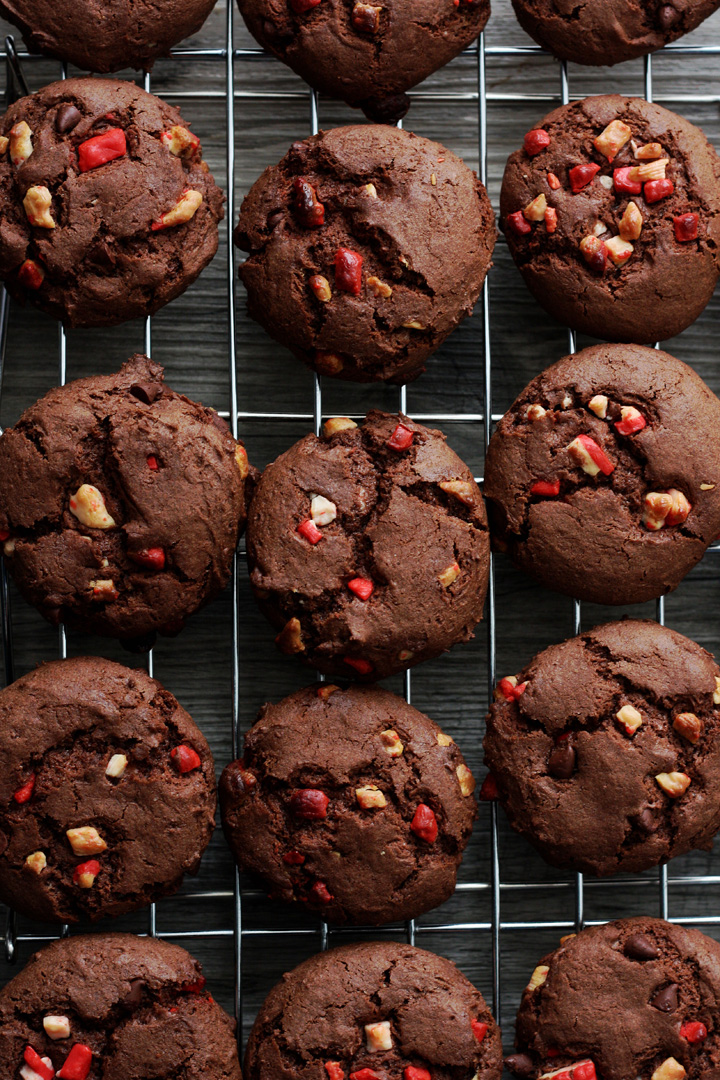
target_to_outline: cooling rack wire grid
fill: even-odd
[[[403,934],[410,944],[423,944],[423,935],[470,935],[469,941],[492,957],[492,1006],[500,1018],[503,989],[502,940],[508,930],[529,934],[528,953],[536,962],[545,950],[531,938],[536,931],[553,931],[559,936],[598,921],[585,918],[586,890],[628,888],[628,878],[586,881],[580,873],[572,880],[548,878],[540,882],[503,882],[501,876],[499,810],[494,803],[481,805],[481,814],[489,814],[489,873],[483,878],[458,884],[459,892],[489,896],[489,917],[475,921],[409,922],[403,927],[351,931],[356,935]],[[240,411],[238,394],[235,262],[231,236],[235,218],[236,110],[239,99],[273,99],[273,91],[263,86],[258,89],[236,88],[239,68],[279,63],[259,48],[234,48],[234,2],[228,2],[225,20],[225,40],[222,48],[176,48],[171,55],[181,71],[192,60],[203,60],[224,73],[224,89],[196,87],[161,95],[182,105],[182,98],[224,98],[227,145],[226,176],[218,178],[226,193],[226,266],[229,410],[224,412],[235,436],[253,423],[270,428],[292,422],[312,424],[318,434],[324,416],[322,379],[313,376],[310,399],[296,412]],[[148,908],[146,933],[178,941],[193,953],[201,939],[220,938],[234,951],[236,1013],[242,1038],[243,1018],[243,945],[253,937],[267,942],[281,935],[309,935],[321,950],[338,943],[347,932],[319,920],[316,925],[245,926],[243,917],[248,905],[263,904],[262,890],[242,887],[237,873],[232,891],[185,890],[185,900],[201,902],[232,901],[233,925],[195,930],[162,929],[162,903]],[[487,45],[484,34],[465,54],[476,66],[476,90],[455,93],[420,89],[412,96],[475,105],[480,178],[486,183],[488,152],[488,108],[513,101],[538,101],[538,114],[546,103],[567,103],[571,98],[567,63],[560,64],[557,91],[521,95],[501,91],[487,92],[485,65],[497,59],[519,59],[545,55],[534,45]],[[471,425],[479,444],[486,446],[498,414],[492,414],[493,378],[491,358],[492,277],[485,284],[474,318],[481,321],[482,412],[422,412],[413,410],[412,388],[399,387],[396,407],[422,423]],[[644,891],[645,912],[706,928],[720,925],[720,913],[684,916],[670,907],[670,886],[706,888],[720,885],[720,874],[676,874],[665,865],[653,875],[644,875],[632,884]],[[240,730],[240,695],[239,586],[241,550],[234,557],[232,583],[231,714],[233,754],[238,753]],[[532,889],[546,891],[548,918],[503,919],[503,899],[511,893]],[[16,49],[12,36],[7,38],[2,56],[6,65],[8,101],[28,92],[24,71],[38,59]],[[4,950],[8,965],[18,962],[18,945],[26,945],[23,960],[31,949],[53,939],[53,933],[21,932],[15,912],[7,913]],[[495,576],[492,564],[484,628],[489,699],[496,680],[496,609]],[[3,565],[0,582],[5,683],[14,680],[13,628],[8,577]],[[3,288],[0,297],[0,396],[5,373],[10,301]],[[720,46],[679,44],[663,51],[690,58],[720,56]],[[57,382],[63,384],[74,375],[68,370],[66,333],[59,325]],[[288,96],[306,95],[309,109],[309,133],[318,132],[321,106],[316,93],[308,89]],[[552,918],[555,897],[572,890],[574,917]],[[644,60],[644,97],[653,100],[653,59]],[[569,603],[574,634],[581,629],[581,602],[558,599],[558,604]],[[720,94],[683,94],[684,103],[720,103]],[[153,326],[149,317],[144,325],[144,351],[152,356]],[[68,638],[62,625],[58,634],[58,656],[67,656]],[[404,695],[411,701],[412,677],[409,671],[404,675]],[[665,605],[663,597],[656,604],[656,619],[664,625]],[[576,351],[575,334],[567,331],[568,351]],[[150,74],[139,80],[147,91],[153,91]],[[153,651],[146,656],[148,673],[154,675]],[[720,545],[711,546],[707,557],[716,560]],[[510,1046],[512,1032],[506,1024],[504,1032],[506,1046]],[[67,77],[67,66],[61,65],[61,78]],[[207,970],[211,987],[214,974]]]

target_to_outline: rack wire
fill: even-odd
[[[411,945],[426,934],[489,934],[492,961],[493,1012],[500,1018],[503,992],[502,935],[508,931],[572,931],[600,921],[585,919],[587,891],[627,888],[628,877],[586,880],[578,873],[573,880],[505,882],[501,873],[501,832],[496,802],[483,808],[490,816],[488,878],[458,884],[457,892],[490,897],[489,918],[464,921],[416,922],[365,931],[334,928],[319,920],[316,926],[244,926],[245,907],[264,898],[261,890],[242,888],[238,873],[231,890],[189,890],[184,898],[200,903],[232,900],[233,925],[203,930],[164,931],[157,904],[149,906],[146,933],[180,941],[192,949],[194,939],[219,938],[233,942],[235,967],[235,1001],[239,1038],[243,1030],[243,943],[282,935],[312,937],[323,950],[347,933],[402,934]],[[234,47],[234,2],[228,0],[225,22],[225,40],[223,48],[180,48],[172,51],[174,61],[203,60],[223,68],[225,89],[184,89],[162,95],[173,102],[193,98],[224,100],[227,135],[226,178],[226,265],[229,409],[219,412],[228,419],[234,436],[242,424],[279,425],[308,422],[319,435],[324,413],[322,379],[314,375],[307,406],[296,411],[242,410],[238,404],[236,291],[232,233],[235,216],[235,107],[243,99],[287,100],[304,98],[308,101],[310,134],[318,132],[321,105],[315,92],[238,88],[236,66],[278,63],[260,49]],[[466,53],[476,63],[476,90],[451,93],[420,88],[412,94],[417,99],[474,103],[476,108],[480,179],[487,183],[489,106],[511,102],[566,103],[572,99],[567,64],[561,64],[558,93],[519,94],[487,91],[486,61],[545,55],[534,45],[488,46],[483,35]],[[398,390],[397,408],[423,422],[472,425],[485,449],[499,415],[492,412],[493,388],[490,285],[486,280],[476,318],[481,321],[482,412],[414,412],[407,386]],[[503,899],[532,889],[546,892],[549,898],[571,891],[574,902],[573,918],[503,919]],[[671,886],[711,887],[720,885],[720,874],[674,874],[664,865],[655,876],[632,877],[632,887],[648,894],[648,910],[653,892],[659,916],[669,918]],[[233,755],[237,755],[240,738],[240,562],[242,549],[234,557],[232,580],[231,722]],[[488,699],[492,697],[496,679],[497,620],[494,566],[491,561],[486,617]],[[9,683],[14,679],[13,629],[8,578],[4,565],[0,577],[0,599],[5,680]],[[13,38],[8,38],[0,57],[6,61],[8,96],[27,92],[22,66],[37,59],[15,49]],[[55,934],[19,933],[17,917],[9,911],[5,936],[5,957],[10,964],[16,961],[18,943],[37,945],[54,939]],[[10,304],[4,288],[0,295],[0,396],[5,372]],[[664,50],[686,56],[720,56],[720,46],[677,44]],[[68,376],[66,335],[62,325],[58,330],[58,381],[64,385]],[[720,94],[690,94],[659,97],[675,103],[720,103]],[[684,924],[720,927],[720,914],[679,917]],[[650,101],[653,96],[653,62],[650,56],[644,62],[643,94]],[[574,633],[580,633],[582,614],[580,601],[569,601]],[[144,352],[152,354],[152,319],[145,320]],[[63,626],[58,632],[58,656],[66,657],[68,642]],[[409,670],[404,677],[404,696],[411,701],[412,679]],[[662,597],[656,607],[656,619],[664,625],[665,607]],[[568,330],[568,351],[576,351],[575,334]],[[145,75],[142,86],[151,92],[151,76]],[[146,665],[152,676],[154,663],[151,651]],[[708,550],[712,555],[720,551],[718,543]],[[68,76],[63,64],[60,77]]]

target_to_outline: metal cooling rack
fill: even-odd
[[[567,932],[603,921],[585,919],[586,889],[649,889],[647,910],[655,903],[659,915],[689,925],[720,926],[720,915],[677,917],[670,909],[670,886],[709,887],[720,885],[720,874],[671,874],[665,865],[653,876],[585,880],[580,873],[571,880],[503,882],[500,870],[501,838],[497,803],[481,805],[481,813],[490,813],[490,857],[488,878],[458,884],[458,892],[490,896],[489,919],[427,923],[422,920],[381,928],[334,928],[319,920],[316,926],[244,927],[244,907],[265,899],[262,890],[242,888],[236,872],[233,890],[186,890],[183,898],[200,903],[233,900],[233,924],[209,930],[164,931],[158,916],[163,904],[150,906],[147,915],[147,934],[180,941],[191,950],[200,939],[224,938],[233,944],[235,963],[235,1001],[239,1040],[243,1030],[243,943],[250,938],[266,939],[269,946],[277,935],[310,935],[323,950],[346,935],[403,934],[411,945],[425,934],[480,934],[491,942],[493,1012],[500,1019],[503,988],[502,935],[506,932]],[[309,132],[315,134],[319,130],[320,106],[316,92],[236,88],[236,66],[279,63],[259,48],[234,48],[234,2],[228,0],[223,48],[176,48],[171,55],[175,61],[203,60],[224,71],[224,89],[187,89],[163,93],[165,100],[224,99],[227,130],[226,190],[227,279],[229,411],[220,411],[237,437],[239,424],[284,425],[291,421],[312,423],[318,435],[324,417],[322,380],[315,374],[308,406],[297,411],[241,411],[238,406],[235,264],[232,241],[235,212],[235,105],[240,99],[279,100],[306,98],[309,109]],[[414,91],[412,98],[475,104],[480,178],[487,183],[488,109],[498,103],[527,102],[567,103],[571,98],[567,64],[561,64],[558,92],[524,94],[487,92],[486,61],[546,55],[535,45],[487,46],[484,34],[466,53],[476,64],[477,90],[453,93],[423,89]],[[482,321],[483,406],[481,412],[414,412],[407,387],[399,387],[397,407],[422,422],[472,424],[479,443],[487,447],[493,424],[502,414],[492,414],[493,376],[491,358],[491,291],[486,280],[476,318]],[[555,894],[573,892],[574,918],[503,920],[503,898],[530,890],[547,891],[549,907]],[[242,548],[234,557],[232,581],[232,753],[237,756],[240,734],[239,558],[245,553]],[[5,682],[14,680],[13,634],[8,577],[4,565],[0,573],[0,597]],[[28,92],[22,66],[40,59],[17,50],[10,36],[0,57],[6,61],[8,101]],[[492,560],[486,614],[488,696],[491,700],[496,678],[496,621],[495,576]],[[9,964],[16,962],[18,943],[37,945],[54,940],[57,935],[19,932],[15,912],[8,911],[4,953]],[[0,396],[5,368],[10,302],[3,287],[0,291]],[[689,45],[680,43],[663,50],[684,56],[720,56],[720,45]],[[58,382],[63,385],[68,377],[66,335],[62,325],[58,330]],[[720,94],[672,95],[675,103],[720,103]],[[653,99],[653,57],[644,60],[644,97]],[[570,600],[574,634],[581,630],[581,603]],[[152,319],[145,320],[144,352],[152,354]],[[68,641],[63,626],[58,633],[58,656],[66,657]],[[412,679],[410,670],[404,675],[404,695],[411,701]],[[656,604],[656,619],[664,625],[665,606],[663,597]],[[568,330],[568,351],[576,351],[575,334]],[[152,91],[150,74],[140,81],[147,91]],[[153,675],[153,651],[147,657],[147,671]],[[541,945],[531,945],[533,958],[543,953]],[[720,552],[720,543],[708,549],[713,556]],[[61,65],[61,78],[67,77],[67,66]],[[69,926],[62,926],[61,937],[69,934]],[[504,1029],[506,1044],[511,1033]]]

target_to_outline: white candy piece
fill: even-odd
[[[108,512],[101,492],[94,486],[87,484],[83,484],[74,495],[70,497],[69,504],[70,509],[74,516],[84,525],[91,528],[108,529],[115,526],[115,521]]]
[[[118,778],[122,776],[128,764],[127,757],[122,754],[113,754],[109,761],[105,771],[106,775],[113,778]]]
[[[392,1045],[391,1026],[389,1021],[383,1021],[365,1025],[366,1041],[366,1045],[368,1052],[375,1052],[386,1051],[392,1049]]]
[[[43,1080],[43,1077],[28,1065],[24,1064],[20,1070],[20,1075],[23,1080]],[[42,1057],[41,1060],[49,1069],[53,1068],[51,1059],[48,1057]]]
[[[70,1022],[67,1016],[60,1015],[48,1015],[43,1018],[43,1027],[48,1037],[54,1040],[64,1039],[69,1037],[71,1032]]]
[[[315,525],[319,527],[329,524],[337,518],[337,509],[334,503],[322,496],[318,495],[313,495],[311,502],[311,516]]]

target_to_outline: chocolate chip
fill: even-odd
[[[575,769],[576,763],[576,750],[565,742],[553,749],[549,757],[548,764],[548,771],[551,776],[557,779],[569,779],[572,775]]]
[[[637,827],[649,835],[654,833],[658,827],[658,823],[652,810],[646,807],[637,818]]]
[[[144,989],[146,984],[141,978],[135,978],[130,981],[130,988],[128,992],[122,1000],[122,1006],[129,1010],[136,1010],[142,1003]]]
[[[677,984],[670,984],[657,992],[650,1001],[650,1005],[657,1010],[664,1013],[671,1013],[676,1011],[678,1007],[678,990],[679,988]]]
[[[668,4],[660,7],[658,14],[658,23],[663,30],[669,30],[676,26],[682,14],[672,5]]]
[[[530,1077],[534,1071],[534,1065],[532,1060],[528,1055],[522,1054],[516,1054],[505,1058],[504,1063],[506,1067],[517,1076],[523,1078]]]
[[[151,382],[142,382],[131,385],[129,389],[131,394],[146,404],[151,404],[162,395],[163,389],[161,385]]]
[[[269,215],[266,222],[266,225],[268,232],[272,232],[284,219],[286,214],[281,210],[276,210]]]
[[[623,950],[625,955],[630,958],[640,961],[644,961],[656,959],[660,956],[660,952],[656,945],[648,938],[644,935],[639,933],[630,936],[626,939]]]
[[[367,118],[376,123],[394,124],[404,117],[410,106],[410,99],[406,94],[402,93],[380,98],[371,98],[359,104]]]
[[[64,134],[72,130],[82,118],[80,111],[73,105],[68,103],[64,103],[58,108],[55,118],[55,126],[58,133]]]

